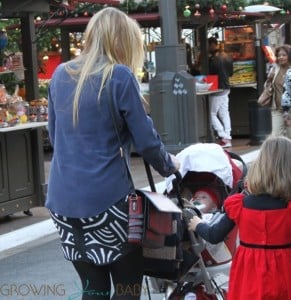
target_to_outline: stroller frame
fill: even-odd
[[[229,279],[228,275],[231,263],[231,261],[217,266],[206,266],[201,254],[205,248],[205,241],[199,236],[192,231],[187,230],[193,255],[197,255],[198,259],[189,271],[175,282],[166,279],[158,279],[146,276],[147,287],[150,279],[152,286],[156,285],[156,290],[160,280],[164,283],[165,300],[175,300],[182,299],[184,292],[191,291],[197,287],[203,285],[204,291],[210,299],[222,300],[226,299],[225,294],[225,285],[228,284]],[[231,159],[238,160],[242,165],[242,171],[241,178],[236,183],[233,189],[229,191],[228,195],[226,188],[221,195],[224,199],[229,195],[243,190],[243,179],[246,175],[247,169],[246,165],[239,155],[227,151],[227,153]],[[179,171],[173,181],[173,190],[175,191],[178,202],[184,212],[184,202],[181,195],[181,188],[180,183],[182,182],[182,178]],[[155,187],[150,169],[147,163],[145,162],[146,170],[151,189],[155,192]],[[186,217],[183,212],[183,218],[188,224],[188,220],[191,216]],[[150,292],[148,286],[148,294],[150,300]]]
[[[221,300],[225,299],[223,293],[222,289],[212,274],[214,272],[208,272],[209,268],[210,268],[214,271],[218,269],[217,267],[207,267],[204,262],[202,255],[202,253],[205,248],[205,243],[203,239],[198,235],[196,235],[193,231],[187,230],[190,241],[192,251],[198,258],[197,262],[194,265],[185,275],[180,278],[175,289],[170,293],[170,291],[166,291],[166,299],[173,300],[179,299],[175,297],[175,292],[181,290],[186,289],[183,283],[186,281],[190,288],[195,287],[201,284],[204,284],[205,293],[210,296],[215,296],[217,300]],[[173,181],[173,188],[176,192],[176,196],[181,207],[185,210],[183,200],[181,196],[180,183],[182,179],[179,174],[175,174],[177,179]],[[187,224],[191,217],[188,213],[182,215]]]

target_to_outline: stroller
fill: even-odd
[[[210,222],[214,222],[218,218],[223,207],[223,203],[226,197],[237,192],[242,192],[244,188],[243,181],[247,171],[246,166],[242,159],[239,155],[227,151],[217,144],[197,143],[186,148],[176,155],[181,164],[179,175],[171,176],[166,179],[166,195],[176,203],[183,211],[184,230],[183,247],[191,250],[192,254],[196,258],[192,266],[188,267],[186,272],[181,273],[179,277],[174,280],[170,280],[163,278],[148,277],[154,290],[165,293],[165,299],[169,300],[196,299],[200,300],[209,299],[226,299],[228,285],[229,273],[232,257],[236,249],[237,237],[237,229],[235,228],[231,231],[225,241],[215,245],[210,244],[194,233],[187,230],[187,225],[188,221],[193,215],[198,214]],[[207,202],[199,201],[196,195],[205,192],[209,197]],[[189,298],[191,294],[194,298]],[[211,204],[209,200],[214,201]]]

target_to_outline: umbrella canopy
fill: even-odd
[[[254,13],[275,12],[282,10],[280,8],[268,5],[250,5],[252,6],[247,6],[244,8],[244,12]]]

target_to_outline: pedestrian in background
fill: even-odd
[[[230,89],[229,78],[233,73],[233,62],[232,58],[223,51],[218,49],[218,42],[216,38],[212,37],[208,39],[209,59],[209,74],[214,75],[218,75],[218,88],[224,90],[221,92],[209,95],[211,123],[218,136],[220,145],[225,148],[232,146],[231,139],[231,123],[229,111],[229,97]]]
[[[250,299],[254,300],[271,299],[278,299],[291,300],[291,237],[290,233],[291,219],[291,162],[290,158],[291,148],[291,140],[282,136],[277,137],[271,136],[264,141],[257,159],[250,166],[246,179],[248,193],[235,194],[227,198],[224,203],[225,212],[220,220],[211,225],[205,223],[195,215],[188,224],[189,230],[193,230],[209,243],[220,243],[234,227],[238,225],[240,243],[233,258],[230,273],[229,290],[227,296],[227,300],[241,300]]]
[[[81,55],[74,59],[58,66],[54,73],[49,86],[49,133],[53,148],[53,155],[51,163],[46,204],[60,235],[65,258],[72,262],[81,279],[82,285],[82,300],[97,299],[108,300],[113,292],[111,285],[112,278],[114,292],[112,299],[140,299],[143,272],[143,262],[142,247],[127,243],[128,210],[127,195],[134,191],[124,161],[123,155],[129,164],[132,143],[137,152],[163,176],[170,176],[180,167],[174,157],[167,152],[156,131],[151,120],[145,113],[141,99],[137,75],[144,62],[144,48],[142,32],[136,22],[118,9],[110,7],[98,11],[88,23],[85,33],[85,45]],[[108,80],[122,144],[124,151],[120,151],[120,146],[111,114],[108,91],[105,87]]]
[[[276,62],[270,70],[266,80],[272,82],[272,89],[273,91],[271,107],[272,127],[272,135],[278,136],[285,135],[289,138],[291,138],[291,128],[286,121],[284,117],[284,113],[281,104],[283,92],[284,79],[287,71],[291,66],[291,46],[286,44],[280,46],[275,49]]]
[[[286,126],[289,127],[291,126],[291,66],[287,71],[285,75],[285,78],[283,88],[284,91],[282,97],[281,103],[283,111],[283,115],[285,123]]]

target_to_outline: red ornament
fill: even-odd
[[[209,13],[212,17],[214,15],[215,11],[212,7],[209,11]]]
[[[224,13],[227,9],[227,6],[228,5],[224,4],[221,6],[221,9]]]

